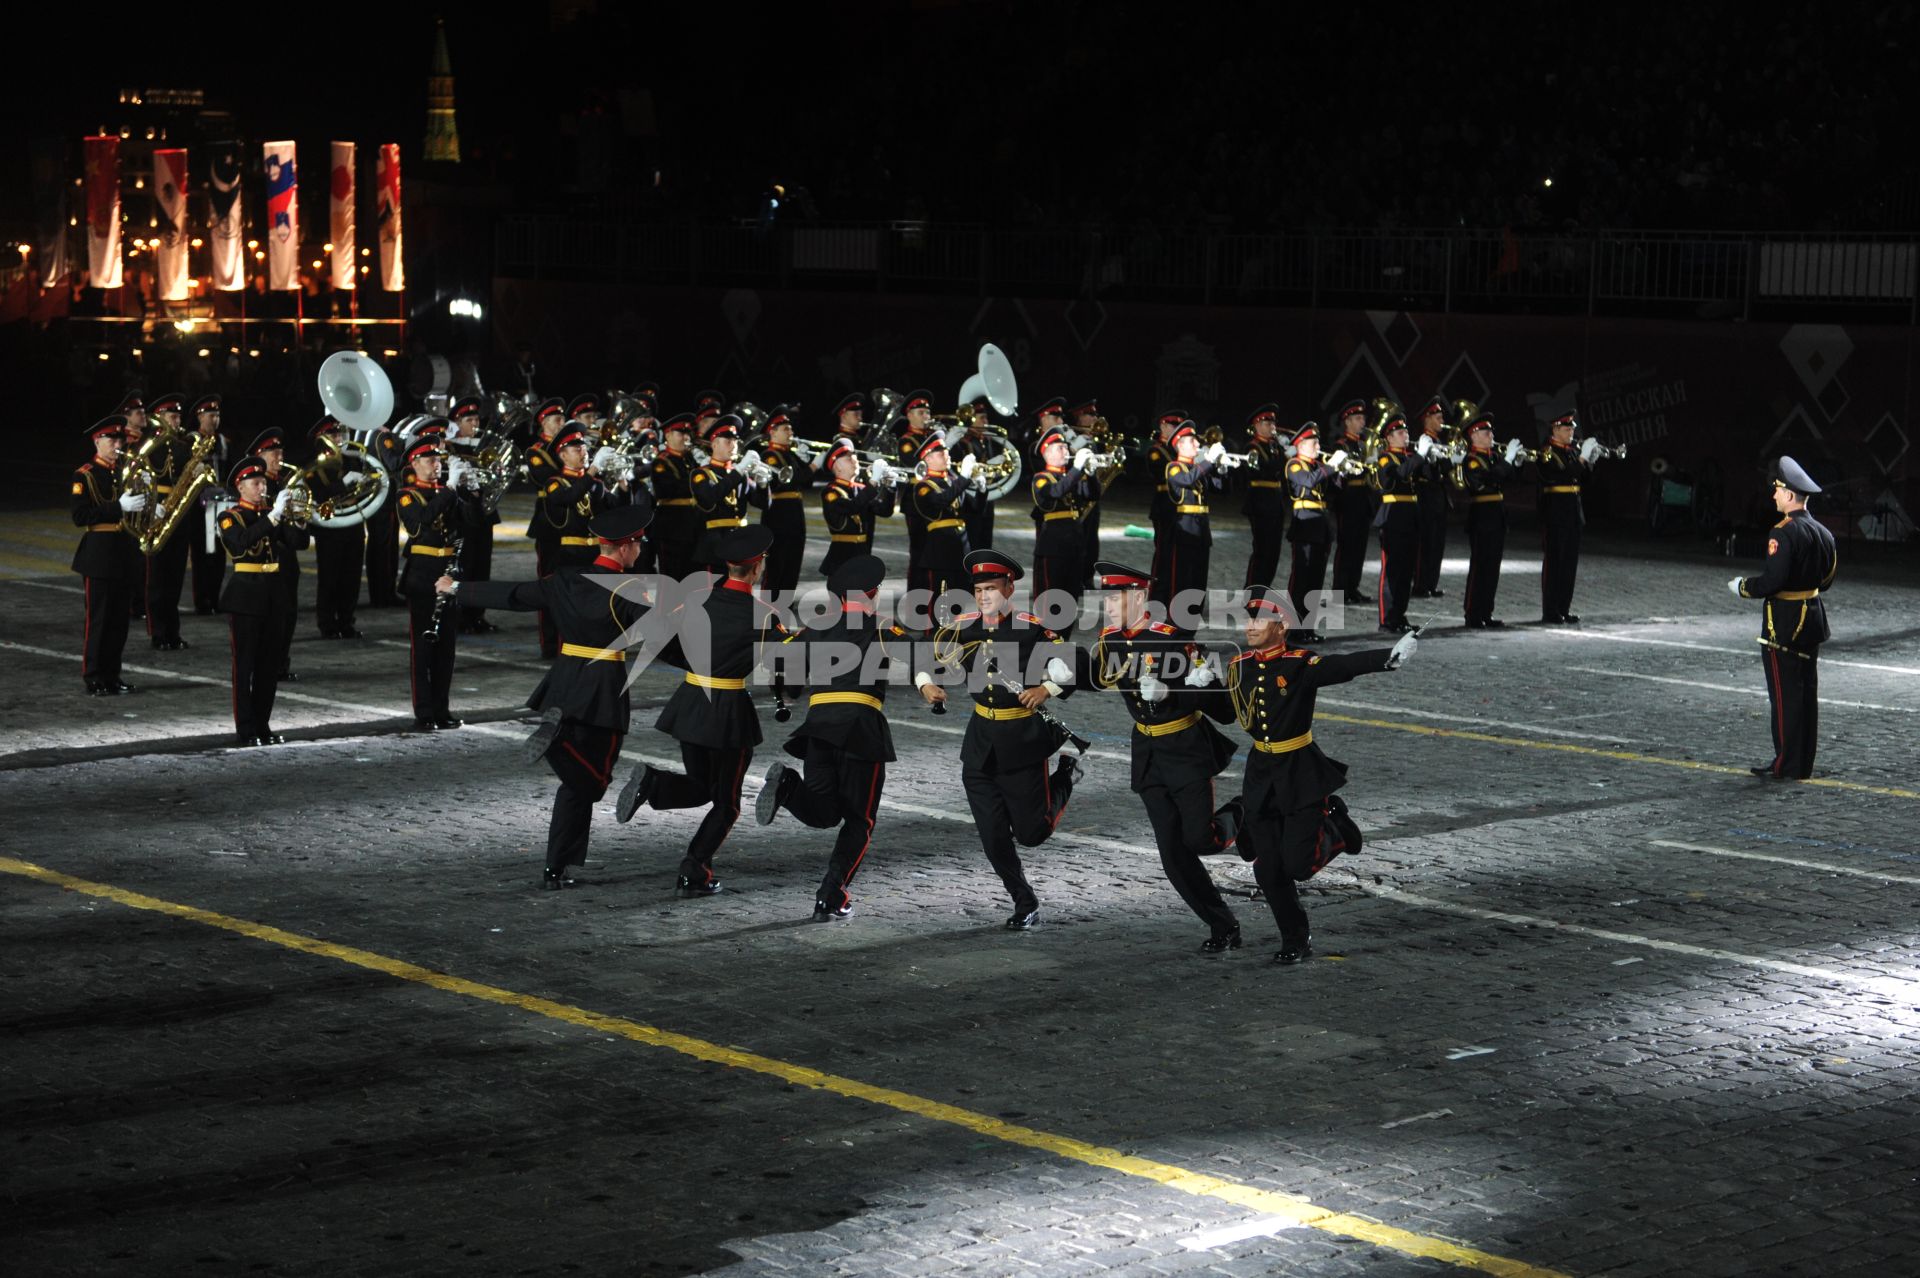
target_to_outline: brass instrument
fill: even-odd
[[[125,513],[123,523],[143,555],[155,555],[175,533],[188,512],[196,509],[202,491],[217,480],[207,459],[219,441],[215,435],[196,435],[189,455],[164,500],[158,493],[151,452],[157,446],[166,447],[175,431],[164,428],[145,440],[137,451],[123,462],[123,491],[143,493],[150,499],[143,511]]]
[[[299,528],[306,528],[314,515],[314,504],[308,482],[308,471],[299,467],[288,467],[284,490],[291,495],[284,515],[285,522]]]
[[[1122,472],[1130,451],[1125,441],[1104,416],[1096,416],[1084,433],[1074,436],[1075,449],[1084,446],[1096,449],[1096,456],[1106,459],[1096,470],[1096,477],[1103,495]]]
[[[1608,459],[1615,460],[1624,460],[1627,455],[1627,444],[1610,446],[1602,444],[1594,455],[1594,460]]]
[[[892,490],[898,482],[901,475],[900,470],[894,466],[890,459],[865,453],[856,453],[858,460],[854,479],[859,483],[871,484],[885,490]],[[873,468],[876,463],[883,465],[885,469],[883,478],[877,480],[873,476]]]
[[[750,438],[764,434],[765,424],[771,416],[768,412],[750,401],[740,401],[731,406],[728,412],[740,418],[743,424],[742,434]]]
[[[527,468],[516,447],[504,434],[485,438],[471,458],[477,477],[477,491],[490,510],[495,509],[511,485],[526,476]]]
[[[493,402],[496,429],[503,434],[516,434],[529,423],[531,410],[525,401],[504,391],[495,394]]]
[[[1449,406],[1440,441],[1450,466],[1447,477],[1448,486],[1456,491],[1465,491],[1465,474],[1463,466],[1469,447],[1468,426],[1481,411],[1477,402],[1456,398]]]
[[[759,487],[767,487],[772,481],[790,482],[792,475],[791,465],[775,468],[764,462],[756,450],[748,449],[735,465],[744,473],[750,482]]]

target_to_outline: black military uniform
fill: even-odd
[[[389,499],[366,522],[366,576],[368,605],[375,608],[394,607],[402,602],[397,587],[403,567],[400,554],[400,524],[397,496],[411,478],[399,439],[396,435],[374,456],[389,468],[391,483]],[[415,432],[415,440],[438,432],[428,429]],[[428,427],[437,427],[439,422],[429,422]]]
[[[831,479],[821,496],[822,515],[829,531],[829,548],[818,569],[828,578],[843,565],[870,552],[877,520],[894,512],[894,490],[892,486]],[[836,442],[829,451],[824,465],[830,477],[833,459],[839,455],[856,455],[857,449],[845,439]]]
[[[654,726],[679,741],[686,772],[674,774],[642,764],[623,789],[617,813],[624,822],[642,805],[659,812],[710,806],[681,860],[676,886],[682,896],[709,896],[722,889],[712,870],[715,854],[739,817],[743,782],[755,748],[764,739],[747,684],[765,643],[783,635],[769,605],[757,598],[751,581],[733,572],[748,569],[763,557],[772,540],[771,531],[761,526],[718,530],[712,540],[714,561],[729,570],[726,577],[692,594],[679,612],[678,634],[664,645],[659,660],[687,671]]]
[[[859,419],[866,406],[865,396],[857,391],[843,397],[834,407],[831,418],[832,430],[828,436],[831,445],[837,446],[842,443],[857,453],[861,450],[866,430],[865,423]],[[824,457],[820,464],[820,474],[823,481],[831,478],[831,472]],[[855,423],[847,424],[844,419],[848,412],[855,413]]]
[[[1276,433],[1262,436],[1260,424],[1277,424],[1277,405],[1269,403],[1254,409],[1247,422],[1251,436],[1245,473],[1245,512],[1249,521],[1252,542],[1244,585],[1270,584],[1278,567],[1289,505],[1286,447]]]
[[[1155,487],[1149,505],[1150,524],[1153,534],[1152,599],[1165,606],[1168,602],[1163,589],[1172,581],[1170,560],[1173,548],[1169,526],[1173,518],[1170,490],[1165,479],[1167,469],[1176,459],[1170,439],[1159,439],[1159,432],[1168,428],[1175,430],[1187,420],[1183,411],[1175,410],[1161,414],[1155,421],[1155,439],[1147,446],[1145,468]]]
[[[796,590],[805,550],[807,527],[805,500],[812,481],[812,470],[791,447],[770,443],[760,459],[776,472],[789,471],[783,480],[777,473],[766,489],[761,523],[776,534],[769,555],[764,588],[775,598],[787,598]],[[793,426],[793,416],[783,407],[775,407],[764,426],[769,433],[779,425]]]
[[[921,449],[929,438],[938,438],[937,433],[914,429],[908,415],[913,408],[932,408],[931,392],[924,390],[910,391],[900,406],[892,463],[900,475],[900,484],[907,486],[900,503],[908,541],[908,563],[905,579],[910,590],[924,588],[926,577],[923,553],[927,520],[919,511],[913,498],[914,473],[921,456]]]
[[[1381,546],[1381,570],[1378,599],[1378,618],[1381,629],[1402,633],[1411,628],[1407,616],[1418,549],[1419,528],[1417,483],[1430,470],[1424,459],[1405,447],[1383,447],[1375,465],[1375,481],[1380,493],[1380,505],[1375,518]],[[1382,432],[1382,438],[1407,428],[1403,421],[1395,417]]]
[[[1502,628],[1505,624],[1492,616],[1497,594],[1507,528],[1504,500],[1504,484],[1519,473],[1519,468],[1508,461],[1505,454],[1478,446],[1470,448],[1461,470],[1467,505],[1466,528],[1469,541],[1469,567],[1463,598],[1464,623],[1471,629]],[[1492,430],[1491,418],[1482,413],[1470,424],[1469,435],[1480,429]]]
[[[485,581],[491,579],[495,539],[494,528],[501,523],[497,493],[488,509],[484,527],[463,538],[458,562],[459,576],[462,581]],[[462,633],[475,634],[493,633],[498,628],[485,617],[485,609],[463,599],[459,605],[459,625]],[[480,436],[448,437],[449,460],[458,459],[475,466],[482,444]],[[449,421],[457,425],[469,417],[476,432],[485,407],[478,398],[469,397],[455,402],[449,413]]]
[[[365,552],[365,527],[360,523],[341,528],[312,528],[316,567],[315,618],[320,637],[330,639],[360,637],[355,620],[361,581],[361,567]],[[311,475],[308,486],[315,502],[343,496],[349,489],[347,478],[353,468],[349,464],[330,476]],[[313,463],[327,454],[322,439],[334,439],[341,432],[340,424],[329,414],[316,421],[307,434],[314,447]]]
[[[540,496],[562,469],[553,441],[566,427],[565,404],[557,397],[548,397],[533,409],[534,442],[528,448],[526,458],[529,484],[535,496],[534,510],[528,522],[527,535],[535,544],[536,572],[539,577],[550,575],[560,562],[557,552],[560,533],[543,518]],[[536,629],[542,658],[557,658],[559,640],[549,615],[541,610],[536,612]]]
[[[477,601],[476,606],[549,612],[561,636],[560,656],[525,703],[545,717],[527,746],[548,764],[558,779],[548,834],[543,886],[550,889],[572,886],[571,868],[585,863],[594,805],[605,793],[631,721],[626,667],[633,644],[625,637],[650,611],[633,592],[609,590],[604,576],[628,571],[611,553],[622,544],[640,539],[652,517],[651,503],[643,495],[633,504],[600,514],[592,526],[603,551],[587,565],[562,565],[545,578],[523,583],[462,580],[457,587],[459,598]]]
[[[806,718],[785,743],[786,752],[803,761],[804,774],[779,761],[770,768],[758,800],[757,820],[768,825],[782,806],[810,828],[839,828],[829,863],[814,900],[815,921],[844,918],[853,912],[849,887],[870,846],[887,765],[896,758],[885,708],[891,665],[912,661],[907,632],[875,615],[873,597],[885,575],[881,560],[869,553],[848,560],[828,578],[828,590],[842,601],[838,617],[785,637],[773,653],[776,687],[784,699],[808,688]]]
[[[680,452],[663,445],[656,455],[650,469],[650,481],[657,515],[651,533],[659,574],[680,582],[695,571],[694,551],[704,531],[703,521],[692,494],[692,479],[698,465],[685,446],[692,433],[692,416],[684,413],[663,423],[662,440],[681,444]]]
[[[122,456],[129,456],[137,453],[152,425],[147,413],[144,397],[139,391],[130,391],[116,407],[114,413],[124,419],[125,429]],[[135,564],[128,581],[131,617],[144,620],[147,615],[147,583],[146,564],[140,562]],[[137,541],[134,547],[138,556]]]
[[[1102,521],[1102,501],[1107,494],[1099,491],[1088,504],[1080,521],[1083,552],[1080,579],[1083,583],[1090,582],[1094,576],[1093,566],[1100,558],[1100,544]],[[1077,424],[1084,418],[1096,418],[1099,414],[1097,400],[1090,399],[1068,410],[1069,420]]]
[[[167,542],[151,555],[144,556],[145,597],[147,601],[147,631],[152,648],[171,652],[189,647],[180,632],[180,597],[184,584],[193,519],[183,519]],[[183,414],[185,397],[172,393],[163,395],[147,406],[157,434],[149,455],[154,477],[153,500],[170,506],[177,482],[182,478],[192,456],[194,434],[177,424],[169,426],[159,421],[161,413]]]
[[[1317,691],[1365,674],[1397,668],[1396,651],[1410,650],[1415,640],[1409,635],[1394,649],[1377,649],[1326,657],[1281,642],[1270,648],[1242,652],[1227,668],[1226,684],[1238,723],[1253,739],[1243,775],[1239,853],[1254,864],[1255,876],[1271,908],[1283,941],[1276,961],[1292,964],[1312,955],[1308,919],[1295,887],[1340,853],[1358,854],[1361,838],[1336,791],[1346,784],[1346,765],[1325,756],[1313,740],[1312,727]],[[1248,604],[1249,614],[1285,622],[1277,594],[1256,588]]]
[[[534,518],[548,534],[551,567],[581,566],[595,561],[600,543],[591,530],[592,520],[609,509],[626,504],[626,494],[606,484],[587,469],[569,469],[564,466],[547,477],[539,490]],[[588,436],[578,425],[570,424],[553,438],[555,456],[564,448],[589,445]]]
[[[1321,456],[1310,461],[1297,455],[1287,463],[1286,472],[1292,518],[1287,537],[1291,545],[1291,562],[1287,593],[1294,610],[1293,622],[1305,628],[1315,602],[1310,598],[1324,589],[1326,572],[1335,539],[1332,514],[1341,477]],[[1307,438],[1319,443],[1318,424],[1309,420],[1294,433],[1291,441],[1296,452]],[[1319,635],[1310,633],[1302,637],[1309,642],[1318,642]]]
[[[284,594],[289,618],[297,617],[299,581],[301,569],[298,551],[308,548],[311,542],[310,532],[289,525],[281,544],[282,566],[279,572],[269,577],[270,583]],[[288,485],[294,470],[284,464],[285,442],[281,430],[269,429],[258,434],[247,448],[250,455],[263,458],[267,483],[266,498],[270,505]],[[278,677],[280,682],[296,682],[298,677],[291,669],[290,655],[294,624],[291,620],[278,630],[280,649]],[[279,460],[264,457],[268,451],[277,452]]]
[[[1240,945],[1240,928],[1231,909],[1224,902],[1201,858],[1233,845],[1239,819],[1232,805],[1216,814],[1213,801],[1214,778],[1227,767],[1237,749],[1208,719],[1230,719],[1231,705],[1217,691],[1194,691],[1186,681],[1204,655],[1170,624],[1144,621],[1129,629],[1106,625],[1093,648],[1089,663],[1095,687],[1120,691],[1135,727],[1131,735],[1131,786],[1144,803],[1167,879],[1183,901],[1210,929],[1202,951],[1215,954]],[[1096,568],[1096,586],[1104,592],[1147,591],[1150,583],[1144,572],[1104,560]]]
[[[1437,598],[1445,596],[1439,584],[1446,549],[1452,462],[1445,454],[1445,442],[1439,430],[1431,425],[1437,417],[1443,424],[1446,405],[1439,397],[1433,397],[1423,406],[1419,415],[1421,438],[1431,441],[1422,453],[1419,439],[1414,440],[1415,450],[1426,463],[1425,470],[1414,479],[1418,531],[1412,593],[1417,598]]]
[[[910,581],[911,587],[928,591],[935,600],[945,590],[967,590],[969,578],[964,565],[970,551],[965,522],[967,514],[984,501],[984,493],[974,481],[951,469],[943,476],[927,475],[914,481],[906,505],[923,527],[923,543],[919,554],[920,578]],[[939,433],[924,435],[915,459],[917,464],[946,449]]]
[[[1168,442],[1177,455],[1164,473],[1172,505],[1166,534],[1170,549],[1164,558],[1169,578],[1164,584],[1156,578],[1153,589],[1167,603],[1169,622],[1184,633],[1191,634],[1194,628],[1183,624],[1194,618],[1194,600],[1188,600],[1188,611],[1182,612],[1180,596],[1197,590],[1202,608],[1209,578],[1211,543],[1210,510],[1212,497],[1226,490],[1228,474],[1202,453],[1189,462],[1178,461],[1177,452],[1181,439],[1195,435],[1194,423],[1185,421]]]
[[[1075,610],[1058,629],[1064,637],[1071,639],[1083,594],[1085,549],[1084,517],[1100,494],[1099,480],[1093,472],[1082,469],[1076,460],[1066,468],[1043,464],[1035,471],[1031,484],[1035,530],[1034,574],[1030,597],[1037,601],[1045,593],[1062,590],[1072,597]],[[1035,450],[1041,458],[1050,444],[1067,444],[1064,431],[1056,427],[1044,431]]]
[[[1770,719],[1775,756],[1768,764],[1751,768],[1755,775],[1777,779],[1809,779],[1817,748],[1819,646],[1831,636],[1822,595],[1831,588],[1837,572],[1837,551],[1832,534],[1801,504],[1794,504],[1769,532],[1767,559],[1761,574],[1732,580],[1728,585],[1741,598],[1764,598],[1760,644],[1771,710]],[[1792,458],[1782,456],[1774,466],[1774,487],[1803,499],[1823,491]]]
[[[414,476],[398,497],[398,514],[408,538],[399,590],[409,603],[410,691],[418,730],[447,730],[463,726],[450,712],[450,686],[457,651],[458,627],[454,619],[444,615],[452,604],[440,605],[436,587],[438,579],[456,565],[460,540],[485,527],[486,506],[476,496],[438,482],[422,483]],[[442,444],[435,438],[416,443],[407,456],[408,465],[420,457],[443,457]]]
[[[960,751],[962,785],[987,857],[1014,902],[1007,928],[1021,931],[1038,921],[1039,901],[1025,874],[1015,846],[1035,847],[1046,841],[1054,830],[1084,769],[1066,755],[1050,768],[1048,759],[1068,741],[1065,729],[1054,717],[1019,704],[1020,693],[1027,688],[1045,687],[1052,698],[1070,695],[1084,661],[1076,650],[1029,613],[1001,613],[990,619],[971,611],[937,630],[931,644],[916,653],[916,686],[963,676],[973,704]],[[998,551],[971,552],[964,566],[973,582],[1005,581],[1009,586],[1022,575],[1018,565]],[[1064,662],[1075,679],[1063,683],[1052,661]]]
[[[691,488],[694,504],[702,529],[694,554],[695,565],[717,575],[724,571],[724,561],[719,557],[718,548],[724,534],[747,525],[747,510],[751,507],[764,508],[768,502],[765,490],[754,485],[737,461],[722,462],[710,460],[691,473]],[[742,421],[736,416],[729,414],[719,417],[707,437],[709,442],[730,437],[738,450]]]
[[[1343,475],[1338,486],[1335,505],[1336,541],[1334,563],[1334,589],[1341,591],[1345,603],[1374,602],[1359,589],[1363,567],[1368,554],[1366,545],[1368,531],[1374,526],[1376,499],[1372,478],[1364,472]],[[1340,433],[1335,438],[1332,451],[1346,451],[1352,458],[1363,458],[1365,446],[1364,431],[1350,432],[1345,423],[1350,416],[1366,413],[1365,401],[1351,400],[1339,410]]]
[[[966,431],[949,448],[950,461],[956,466],[966,457],[973,456],[978,464],[983,464],[996,455],[995,449],[988,448],[985,441],[985,427],[988,421],[988,406],[982,401],[973,405],[977,424]],[[994,535],[995,503],[982,499],[963,513],[969,549],[981,549],[990,547]]]
[[[222,593],[221,608],[228,615],[232,650],[232,699],[237,744],[244,746],[276,745],[284,739],[272,731],[270,720],[280,679],[284,632],[295,624],[291,597],[278,580],[296,564],[295,550],[307,540],[304,532],[277,515],[284,507],[275,493],[273,502],[239,503],[219,516],[219,534],[224,550],[231,557],[232,572]],[[256,455],[242,458],[228,475],[228,487],[238,493],[241,480],[266,477],[266,463]]]
[[[120,695],[134,690],[120,678],[131,613],[131,583],[142,567],[137,547],[123,525],[126,513],[116,464],[104,460],[96,448],[96,455],[74,472],[71,488],[71,514],[74,525],[83,530],[70,567],[83,576],[83,681],[90,696]],[[90,443],[103,438],[125,439],[126,417],[113,413],[83,432]]]
[[[1573,446],[1558,446],[1550,440],[1540,448],[1535,472],[1540,484],[1538,503],[1542,529],[1541,619],[1544,624],[1575,624],[1580,619],[1569,612],[1576,581],[1585,516],[1581,496],[1581,478],[1589,468]],[[1570,414],[1557,418],[1549,427],[1572,423],[1577,431],[1577,420]]]
[[[195,611],[200,615],[212,615],[217,611],[228,557],[220,543],[213,508],[215,501],[226,493],[222,485],[231,463],[230,446],[225,436],[219,432],[218,418],[222,405],[221,395],[211,393],[194,401],[190,414],[198,434],[212,433],[216,441],[204,460],[214,480],[200,492],[200,509],[175,536],[187,540]]]

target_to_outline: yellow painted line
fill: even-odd
[[[1505,736],[1379,719],[1369,719],[1318,712],[1316,720],[1406,732],[1421,735],[1520,747],[1737,776],[1750,776],[1746,768],[1554,741]],[[1795,783],[1903,799],[1920,800],[1919,791],[1825,778],[1814,778]]]
[[[394,958],[72,876],[16,859],[0,857],[1,871],[134,908],[168,915],[301,952],[325,957],[460,996],[512,1008],[712,1063],[765,1075],[795,1085],[860,1100],[1071,1160],[1151,1181],[1188,1194],[1224,1201],[1303,1226],[1506,1278],[1566,1278],[1556,1271],[1489,1253],[1447,1239],[1400,1229],[1365,1217],[1317,1208],[1306,1200],[1005,1121],[978,1112],[544,998],[460,978]]]

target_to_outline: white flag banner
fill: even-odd
[[[355,143],[334,141],[331,146],[330,209],[331,269],[332,287],[337,290],[352,290],[357,285],[355,226]]]
[[[153,181],[159,226],[156,253],[158,298],[163,301],[183,301],[189,299],[189,232],[186,224],[187,208],[188,152],[182,148],[160,148],[153,152]]]
[[[402,217],[400,151],[398,144],[387,143],[380,146],[377,179],[377,221],[380,256],[381,287],[384,291],[399,292],[405,289],[405,276],[402,252]]]
[[[119,186],[119,135],[87,136],[85,146],[89,281],[92,287],[103,289],[122,288],[121,213]]]
[[[230,292],[242,290],[246,285],[243,207],[241,196],[242,167],[238,147],[229,145],[216,150],[212,160],[209,187],[212,215],[209,238],[212,250],[212,278],[214,289]]]
[[[267,185],[267,226],[268,286],[270,290],[295,291],[299,289],[299,254],[300,250],[295,143],[291,141],[273,141],[262,145]]]

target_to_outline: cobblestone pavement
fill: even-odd
[[[1824,672],[1819,785],[1761,784],[1744,771],[1770,754],[1751,606],[1722,584],[1747,566],[1596,539],[1581,570],[1578,630],[1451,631],[1465,564],[1449,566],[1445,615],[1412,665],[1326,694],[1316,738],[1354,773],[1347,796],[1369,842],[1306,891],[1320,957],[1291,970],[1269,963],[1278,938],[1236,857],[1212,862],[1247,927],[1249,948],[1215,959],[1163,878],[1125,768],[1125,710],[1091,694],[1061,708],[1096,748],[1057,838],[1028,856],[1046,921],[1027,935],[1000,929],[1007,910],[954,789],[958,725],[902,708],[879,830],[845,923],[806,922],[830,833],[743,820],[719,856],[722,896],[680,902],[670,888],[691,815],[599,816],[586,885],[567,893],[534,891],[552,783],[516,760],[537,675],[529,617],[463,645],[455,707],[469,729],[421,737],[407,727],[403,612],[364,611],[365,641],[321,642],[305,616],[275,722],[288,747],[230,752],[224,626],[189,616],[187,653],[129,647],[131,698],[80,695],[77,579],[18,554],[0,588],[0,795],[9,818],[0,857],[478,982],[450,987],[47,883],[0,873],[4,1269],[23,1274],[158,1273],[1291,1274],[1558,1273],[1589,1275],[1902,1274],[1920,1245],[1920,1008],[1914,915],[1920,900],[1920,595],[1910,563],[1843,564]],[[1502,594],[1509,621],[1537,615],[1531,539],[1516,532]],[[650,720],[670,683],[645,674],[627,759],[675,757]],[[1236,585],[1246,542],[1229,536],[1215,553],[1215,585]],[[501,577],[530,567],[518,538],[502,536]],[[786,731],[768,718],[756,779]],[[892,1093],[861,1099],[805,1070]],[[782,1078],[722,1049],[785,1063]],[[550,1004],[475,995],[482,985]]]

